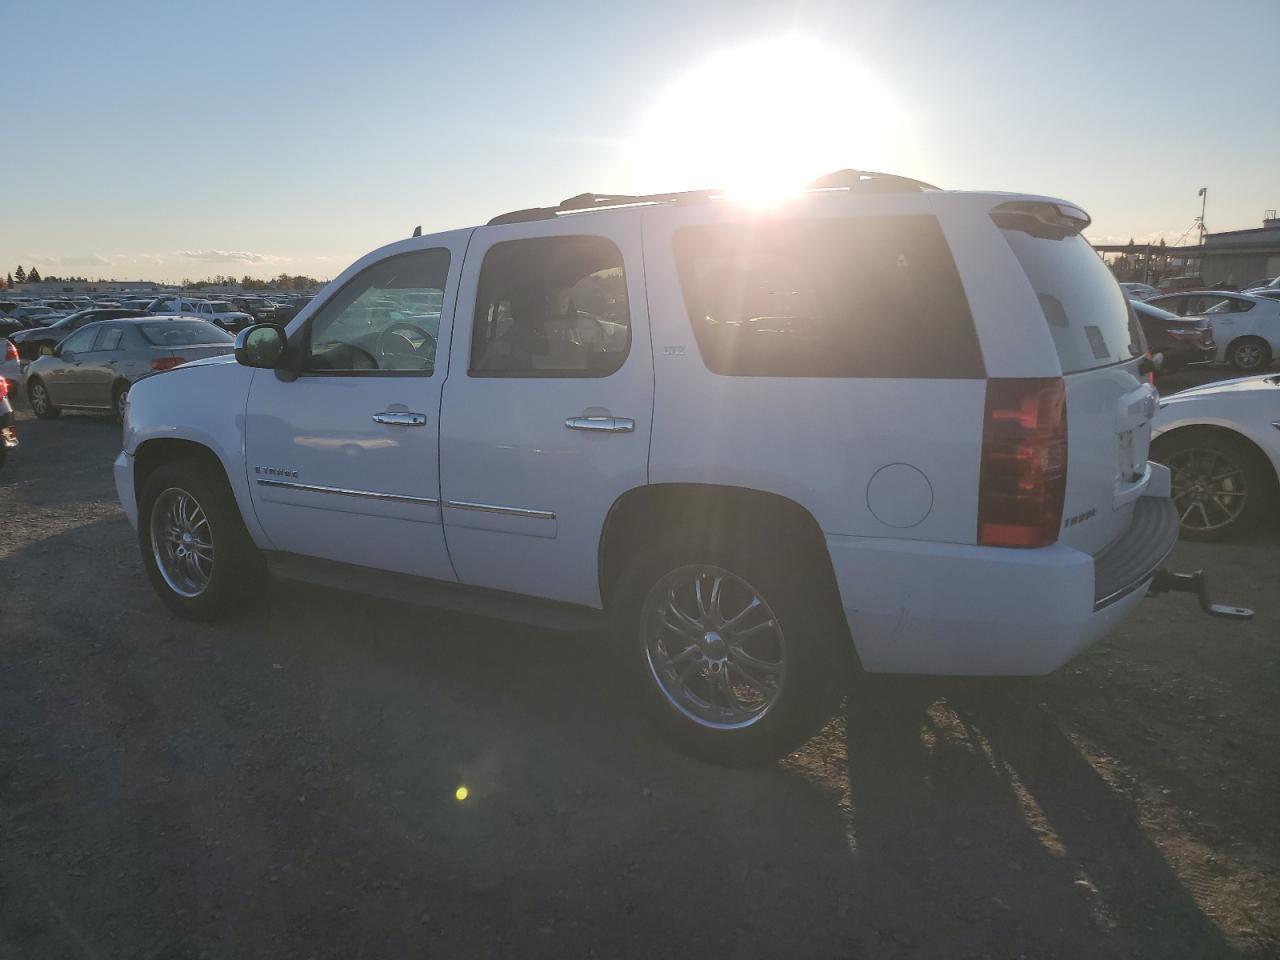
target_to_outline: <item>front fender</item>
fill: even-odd
[[[182,367],[138,380],[131,388],[125,421],[123,442],[124,452],[135,458],[149,442],[163,440],[179,440],[197,444],[209,450],[222,465],[250,535],[259,546],[268,547],[269,543],[256,520],[245,465],[245,410],[255,370],[231,362]]]

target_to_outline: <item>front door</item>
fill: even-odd
[[[599,537],[610,507],[623,492],[645,483],[654,385],[646,308],[638,216],[568,218],[476,229],[470,245],[461,288],[441,425],[441,468],[445,531],[455,570],[463,583],[594,606],[600,605],[597,570]]]
[[[82,365],[76,373],[82,392],[82,403],[88,406],[110,409],[114,400],[113,390],[116,383],[123,375],[119,370],[119,364],[122,354],[123,328],[117,324],[110,324],[103,327],[91,351],[81,356]]]
[[[57,349],[57,363],[50,368],[45,378],[50,399],[56,405],[79,406],[87,403],[88,394],[82,374],[86,358],[90,353],[101,329],[99,325],[92,325],[78,331],[61,342]]]
[[[246,462],[256,515],[275,550],[442,580],[455,579],[445,547],[439,507],[438,437],[439,409],[452,313],[467,231],[405,241],[356,263],[320,306],[289,330],[290,352],[297,356],[301,374],[292,381],[269,369],[255,372],[246,413]],[[422,295],[430,295],[435,309],[421,310]]]

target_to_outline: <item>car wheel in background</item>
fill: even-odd
[[[1232,343],[1227,352],[1226,359],[1236,369],[1243,372],[1250,372],[1267,367],[1273,361],[1270,346],[1266,341],[1256,337],[1243,337]]]
[[[1190,539],[1219,540],[1238,535],[1254,528],[1275,500],[1275,480],[1258,451],[1245,439],[1225,430],[1189,428],[1177,431],[1159,439],[1153,446],[1152,458],[1166,464],[1172,472],[1172,499],[1180,518],[1182,534]]]
[[[618,582],[611,611],[625,671],[645,712],[677,747],[699,758],[730,766],[765,764],[789,753],[819,729],[839,703],[846,671],[839,640],[848,638],[835,615],[838,607],[814,577],[806,576],[801,565],[776,562],[780,552],[765,545],[695,543],[688,536],[672,535],[636,548]]]
[[[113,409],[116,420],[123,421],[127,407],[129,388],[129,384],[124,383],[116,386],[113,397]]]
[[[139,503],[138,536],[143,562],[154,589],[169,608],[184,619],[211,620],[244,610],[261,591],[267,578],[264,561],[246,530],[233,495],[225,481],[202,460],[189,459],[163,464],[147,479]]]
[[[29,402],[34,413],[40,419],[50,419],[58,417],[61,411],[58,407],[54,406],[50,398],[47,387],[39,377],[29,380],[27,389]]]

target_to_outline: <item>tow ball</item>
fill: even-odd
[[[1253,619],[1254,611],[1248,608],[1216,603],[1210,598],[1208,582],[1204,571],[1198,570],[1193,573],[1180,573],[1161,568],[1156,572],[1148,592],[1148,596],[1157,596],[1166,592],[1183,592],[1195,594],[1203,611],[1212,616],[1228,619],[1246,621]]]

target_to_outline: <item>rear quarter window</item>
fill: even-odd
[[[1037,297],[1054,342],[1064,375],[1127,361],[1143,353],[1143,338],[1128,301],[1109,269],[1081,235],[1047,236],[1003,225],[1001,231],[1023,269]]]
[[[674,236],[674,250],[685,303],[701,356],[713,373],[734,376],[841,378],[984,378],[982,355],[958,272],[936,218],[922,215],[713,224],[683,228]]]

